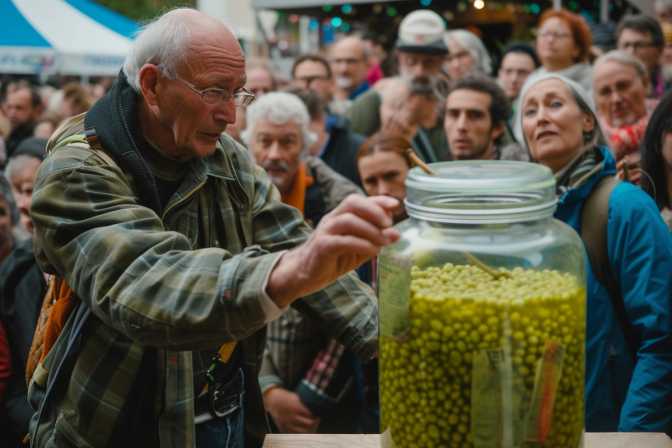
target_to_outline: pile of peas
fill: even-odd
[[[411,270],[410,329],[408,337],[393,339],[381,335],[380,348],[381,432],[389,431],[396,448],[471,448],[475,446],[471,423],[472,361],[475,351],[505,347],[510,355],[512,382],[514,447],[577,448],[584,426],[584,360],[586,291],[571,274],[554,271],[516,268],[509,272],[512,277],[495,279],[477,267],[446,264],[443,268],[431,267],[421,271],[416,265]],[[534,387],[537,366],[548,339],[563,345],[565,352],[548,435],[543,442],[526,440],[526,422]]]

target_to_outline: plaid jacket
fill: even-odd
[[[217,347],[233,341],[241,341],[245,363],[245,412],[247,429],[262,438],[268,427],[257,378],[265,343],[265,325],[278,311],[269,308],[264,282],[281,252],[304,242],[310,230],[297,210],[282,204],[278,192],[261,169],[254,165],[246,150],[224,135],[213,156],[191,160],[187,176],[160,216],[138,202],[137,182],[86,147],[68,145],[49,154],[37,173],[30,214],[35,224],[35,256],[44,272],[61,275],[93,311],[66,363],[39,426],[31,421],[31,445],[41,447],[56,441],[58,446],[97,447],[156,446],[175,447],[194,446],[194,399],[191,351]],[[369,360],[377,349],[377,308],[374,294],[351,273],[318,292],[295,301],[291,306],[316,320],[325,331],[362,359]],[[32,406],[37,409],[64,350],[72,321],[35,373],[28,396]],[[83,133],[81,122],[71,133]]]

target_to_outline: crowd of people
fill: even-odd
[[[195,327],[208,319],[185,305],[165,301],[147,310],[133,303],[143,271],[140,249],[112,248],[114,235],[136,238],[119,230],[86,236],[94,222],[125,227],[103,213],[118,206],[127,219],[148,221],[151,230],[174,230],[190,238],[161,244],[158,232],[148,260],[190,277],[171,282],[164,273],[149,273],[162,287],[141,286],[153,294],[173,294],[199,279],[186,261],[160,254],[214,246],[243,254],[235,268],[258,275],[246,259],[257,243],[264,253],[292,248],[281,239],[299,242],[305,230],[284,222],[301,219],[313,229],[348,205],[350,195],[391,197],[397,201],[388,210],[394,224],[407,219],[405,177],[413,165],[407,148],[427,163],[464,160],[510,160],[541,164],[551,169],[557,181],[558,208],[555,217],[573,227],[581,236],[583,205],[606,179],[620,178],[608,197],[609,218],[604,230],[607,237],[609,282],[589,262],[586,362],[586,431],[672,432],[672,163],[672,30],[672,4],[658,1],[655,16],[625,15],[618,24],[589,26],[581,16],[564,9],[549,9],[541,15],[534,42],[512,42],[500,53],[498,68],[479,35],[464,29],[447,30],[441,16],[429,10],[416,10],[402,19],[392,54],[394,73],[383,72],[384,51],[375,41],[357,34],[343,37],[322,52],[298,55],[287,79],[262,60],[233,61],[245,69],[244,83],[228,92],[205,82],[194,68],[130,55],[118,82],[104,78],[86,86],[66,80],[57,88],[5,77],[2,82],[0,116],[0,248],[0,430],[9,447],[20,446],[35,411],[26,383],[26,366],[47,287],[47,274],[78,273],[68,281],[79,294],[93,288],[86,263],[96,266],[103,258],[91,250],[97,244],[109,247],[108,270],[97,279],[103,289],[89,305],[104,325],[90,330],[102,339],[106,324],[133,340],[151,341],[158,335],[135,328],[152,320],[184,329],[171,312],[191,313]],[[361,316],[364,298],[376,287],[377,267],[375,258],[355,269],[359,279],[370,287],[362,292],[354,275],[324,290],[335,304],[320,309],[319,299],[307,299],[279,312],[265,303],[266,318],[234,336],[250,339],[251,331],[267,324],[264,349],[249,353],[252,342],[214,347],[205,336],[180,336],[169,344],[156,339],[156,346],[193,351],[193,393],[197,446],[217,446],[198,430],[217,420],[207,403],[214,372],[230,381],[238,372],[218,365],[257,365],[260,395],[273,431],[285,433],[377,433],[377,369],[368,340],[347,333],[354,328],[369,335],[374,315]],[[133,103],[132,130],[117,127],[146,163],[146,170],[117,161],[132,181],[107,187],[101,199],[86,193],[87,186],[111,181],[98,171],[77,168],[66,177],[72,163],[51,156],[48,171],[66,185],[49,192],[39,171],[45,154],[67,144],[95,120],[75,116],[98,109],[91,117],[112,117],[113,95],[118,96],[120,116]],[[153,86],[163,77],[211,107],[234,96],[237,109],[220,114],[226,128],[219,144],[242,151],[208,161],[220,167],[197,166],[177,151],[167,152],[147,123],[173,129],[176,141],[189,131],[172,124],[178,115],[162,112],[172,105]],[[250,207],[273,232],[247,222],[245,185],[257,192]],[[181,187],[202,182],[211,189],[189,202]],[[127,193],[157,213],[143,214],[117,199]],[[235,179],[242,188],[219,200],[218,183]],[[169,213],[182,197],[191,206],[179,219]],[[81,365],[74,373],[102,376],[102,367]],[[271,199],[295,208],[294,215],[267,205]],[[141,395],[130,415],[154,405]],[[144,317],[120,318],[119,303]],[[225,228],[222,234],[199,234],[199,226]],[[88,343],[83,352],[101,347],[119,352],[119,346]],[[262,173],[276,188],[257,191]],[[254,286],[236,282],[225,294],[247,287],[252,298]],[[216,286],[191,284],[203,297]],[[108,141],[100,123],[95,127],[104,150]],[[251,434],[258,436],[262,418],[255,414]],[[116,274],[129,291],[112,290]],[[102,215],[93,215],[88,201],[98,201]],[[200,169],[220,180],[205,181],[197,176]],[[42,188],[39,201],[31,207],[33,191]],[[326,324],[334,315],[351,323]],[[254,399],[245,372],[247,399]],[[122,360],[130,354],[112,353],[111,359]],[[87,163],[86,154],[76,155],[77,164]],[[158,189],[155,200],[144,188]],[[68,260],[81,252],[86,261]],[[208,320],[203,331],[216,333]],[[194,349],[201,340],[209,349]]]

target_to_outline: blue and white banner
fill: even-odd
[[[0,73],[27,74],[64,74],[93,76],[98,75],[116,75],[123,64],[138,24],[89,0],[0,0]]]

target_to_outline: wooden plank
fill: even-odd
[[[263,448],[380,448],[380,436],[376,434],[358,435],[282,435],[274,434],[266,436]],[[585,441],[585,448],[672,448],[672,441],[664,434],[652,433],[648,434],[630,433],[587,433]]]

